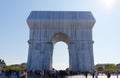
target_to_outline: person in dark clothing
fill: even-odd
[[[86,78],[87,78],[88,72],[85,72],[84,74]]]
[[[110,78],[111,74],[109,73],[107,73],[107,78]]]

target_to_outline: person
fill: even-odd
[[[110,78],[111,74],[109,73],[107,73],[107,78]]]
[[[84,72],[85,77],[87,78],[88,74],[88,72]]]
[[[52,78],[56,78],[57,76],[56,70],[53,68],[52,71]]]
[[[43,70],[41,71],[40,72],[40,78],[44,78],[44,70]]]
[[[95,78],[98,78],[98,73],[99,72],[95,71]]]
[[[2,74],[2,70],[0,70],[0,77]]]
[[[26,78],[26,72],[24,71],[22,71],[20,75],[20,78]]]
[[[51,78],[52,78],[52,71],[48,71],[48,77]]]

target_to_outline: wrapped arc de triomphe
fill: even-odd
[[[59,41],[63,41],[64,42],[68,45],[69,55],[69,66],[70,70],[75,71],[87,71],[92,72],[94,69],[94,62],[93,49],[92,30],[93,27],[95,23],[95,20],[91,12],[87,11],[32,11],[28,18],[27,17],[27,22],[29,26],[30,30],[30,34],[28,42],[29,44],[29,51],[28,56],[27,69],[28,71],[43,70],[52,70],[52,64],[53,48],[55,43]]]

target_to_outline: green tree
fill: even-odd
[[[114,64],[105,64],[103,72],[104,70],[105,73],[109,72],[113,73],[111,72],[116,72],[116,65]]]
[[[99,72],[103,72],[103,70],[104,68],[100,66],[95,66],[95,70]]]
[[[116,65],[116,71],[120,72],[120,64],[118,65]]]
[[[66,68],[66,71],[70,71],[70,68]]]
[[[0,67],[0,70],[7,71],[11,70],[12,71],[21,71],[26,70],[26,65],[12,65],[8,66]]]

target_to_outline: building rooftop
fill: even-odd
[[[81,20],[80,21],[86,20],[93,21],[95,22],[95,20],[91,13],[92,12],[86,11],[32,11],[27,20],[29,21],[30,20],[73,20],[71,21],[76,20],[74,21],[79,20],[77,21]]]

